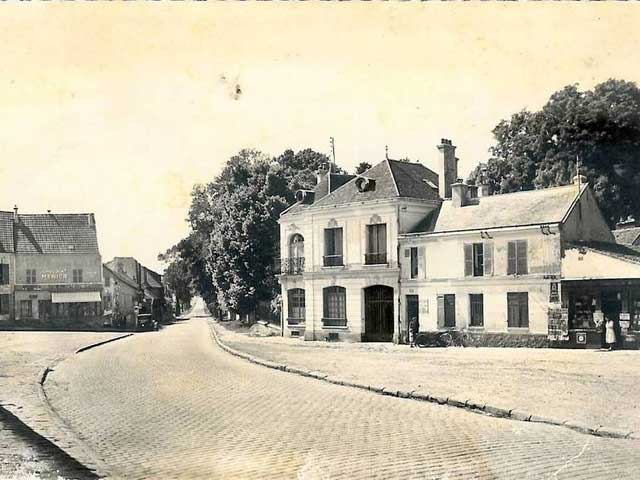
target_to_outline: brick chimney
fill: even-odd
[[[465,207],[468,203],[468,186],[460,180],[458,180],[451,185],[452,197],[451,195],[452,205],[456,208]]]
[[[457,179],[457,164],[458,160],[455,155],[456,146],[453,145],[451,140],[443,138],[437,147],[440,152],[439,167],[439,194],[441,198],[451,198],[452,194],[451,186]]]
[[[13,220],[14,224],[18,224],[19,222],[18,210],[18,206],[16,205],[14,205],[14,211]]]

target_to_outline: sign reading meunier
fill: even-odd
[[[41,280],[44,281],[65,281],[68,279],[68,275],[65,271],[61,270],[60,271],[42,272],[41,275]]]

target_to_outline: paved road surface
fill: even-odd
[[[640,478],[640,442],[599,438],[580,434],[563,428],[492,418],[448,407],[378,395],[267,369],[236,358],[219,349],[210,338],[207,319],[195,318],[155,333],[143,334],[89,351],[61,363],[47,381],[47,394],[53,406],[90,447],[111,466],[114,476],[136,478],[458,478]]]

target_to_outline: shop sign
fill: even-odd
[[[557,282],[551,282],[550,285],[550,289],[549,302],[552,303],[557,303],[560,301],[559,294],[559,283]]]
[[[68,274],[63,271],[64,270],[61,270],[57,271],[41,272],[41,280],[44,281],[63,281],[68,279]]]
[[[548,309],[548,339],[554,341],[565,341],[569,339],[568,330],[568,308],[553,307]]]
[[[627,321],[631,319],[630,313],[628,312],[623,312],[619,314],[619,319],[621,320],[625,320]]]

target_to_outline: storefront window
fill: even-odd
[[[640,331],[640,291],[632,291],[630,298],[630,303],[629,307],[631,320],[630,325],[630,329],[637,331]]]
[[[595,297],[591,294],[579,294],[575,295],[571,306],[573,311],[570,313],[571,323],[570,328],[595,328],[595,324],[593,318],[593,312],[595,309],[596,302]]]

